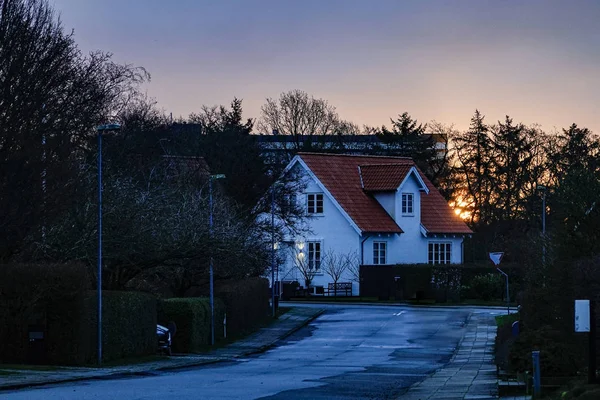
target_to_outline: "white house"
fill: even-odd
[[[332,254],[343,255],[354,254],[359,264],[366,268],[370,265],[427,263],[432,264],[463,263],[463,238],[472,232],[454,212],[439,192],[421,172],[410,158],[306,153],[298,153],[286,168],[298,172],[305,178],[304,189],[294,197],[304,208],[309,217],[307,221],[309,232],[301,237],[290,237],[278,247],[284,254],[285,264],[280,268],[278,280],[283,281],[297,280],[303,285],[303,275],[299,269],[307,266],[315,271],[310,290],[319,294],[333,279],[323,271],[324,256]],[[359,284],[351,270],[346,270],[338,282],[352,282],[352,295],[359,295]]]

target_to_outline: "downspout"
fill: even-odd
[[[361,242],[360,251],[361,265],[364,265],[364,242],[370,237],[367,235],[366,234],[364,238]]]

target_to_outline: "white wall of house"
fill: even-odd
[[[435,238],[426,238],[420,232],[410,233],[405,232],[399,235],[395,234],[370,234],[363,244],[363,264],[370,265],[375,263],[374,257],[373,246],[374,242],[385,242],[387,250],[386,264],[407,264],[428,263],[428,256],[429,243],[437,243],[450,244],[451,248],[451,263],[462,263],[462,244],[463,240],[461,237]]]
[[[304,286],[304,278],[295,266],[298,249],[293,247],[299,242],[320,241],[322,259],[331,249],[337,254],[347,254],[354,253],[367,265],[374,264],[373,253],[373,242],[386,242],[386,264],[428,263],[428,255],[429,243],[448,243],[451,247],[451,263],[462,263],[462,237],[451,237],[427,238],[422,235],[420,221],[420,207],[421,197],[420,186],[417,179],[412,175],[395,193],[379,193],[374,196],[388,213],[394,217],[404,232],[400,234],[366,234],[361,237],[349,221],[313,179],[308,180],[304,193],[298,193],[297,200],[307,210],[307,193],[323,193],[323,214],[310,216],[308,222],[311,232],[299,237],[289,237],[287,246],[283,244],[279,251],[284,253],[286,262],[280,269],[279,279],[285,281],[296,280]],[[413,214],[409,215],[402,215],[402,193],[413,193]],[[332,278],[322,271],[313,278],[312,287],[322,286],[326,289]],[[359,283],[354,281],[351,273],[346,272],[339,282],[353,282],[353,295],[359,295]],[[306,243],[303,252],[308,252]]]
[[[290,241],[306,243],[313,240],[321,243],[321,259],[332,249],[336,254],[349,254],[354,252],[358,253],[359,236],[357,232],[334,203],[323,191],[316,181],[309,180],[304,192],[297,195],[297,201],[307,210],[307,195],[313,193],[323,193],[323,215],[310,215],[308,223],[312,229],[301,237],[289,237]],[[287,253],[285,269],[287,273],[281,274],[280,279],[287,280],[297,280],[304,286],[304,279],[301,273],[294,267],[298,249],[288,248]],[[332,281],[330,276],[321,270],[313,279],[311,286],[322,286],[326,288],[328,283]],[[340,282],[352,282],[352,275],[348,271],[341,277]],[[353,295],[358,295],[359,291],[358,283],[353,281]],[[307,244],[302,251],[307,254]]]

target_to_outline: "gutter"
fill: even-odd
[[[361,265],[364,265],[364,243],[370,236],[367,234],[361,242],[360,247],[360,253]]]

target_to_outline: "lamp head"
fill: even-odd
[[[112,123],[114,124],[109,124],[101,125],[97,126],[97,131],[101,133],[103,132],[112,131],[116,131],[121,129],[121,125],[117,123]]]

